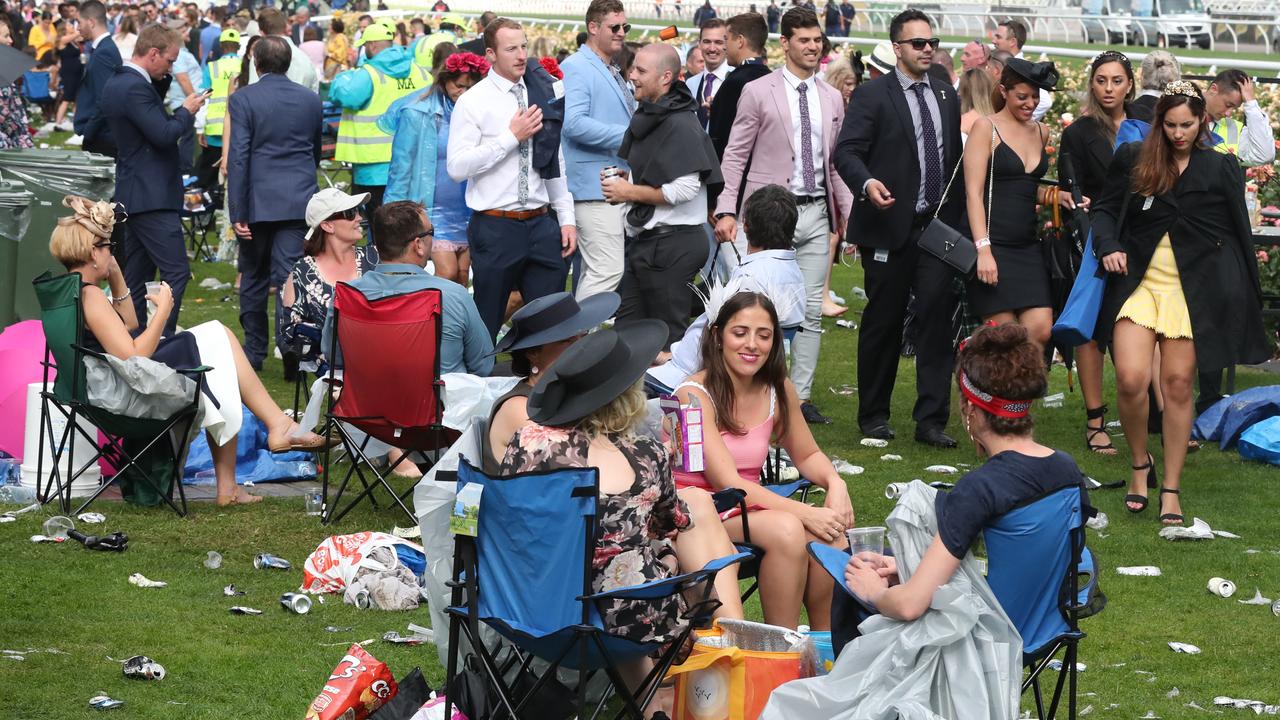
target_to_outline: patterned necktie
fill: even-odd
[[[622,76],[619,66],[615,64],[610,64],[609,68],[614,80],[620,88],[626,103],[629,113],[634,114],[636,107],[636,101],[633,92]]]
[[[813,158],[812,129],[809,105],[807,95],[808,87],[807,83],[803,82],[798,85],[801,145],[800,151],[802,156],[802,176],[804,191],[811,194],[817,190]]]
[[[529,197],[529,176],[528,165],[531,153],[530,140],[527,139],[519,143],[518,201],[522,205],[526,204]],[[511,92],[516,96],[519,111],[523,113],[527,110],[527,103],[525,99],[523,86],[518,83],[512,86]]]
[[[925,83],[915,83],[910,87],[914,90],[921,120],[922,140],[924,147],[925,170],[924,179],[924,189],[926,206],[934,206],[941,200],[942,188],[942,174],[941,159],[936,148],[936,140],[937,136],[933,121],[932,115],[926,103],[924,93]]]
[[[713,97],[713,87],[717,77],[713,73],[707,72],[704,79],[703,85],[702,100],[697,109],[697,114],[704,129],[708,128],[709,118],[709,104]]]

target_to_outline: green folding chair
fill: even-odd
[[[177,370],[197,382],[189,402],[167,418],[138,418],[122,416],[90,405],[87,398],[85,356],[106,360],[106,356],[83,346],[85,329],[81,295],[81,274],[72,272],[55,277],[47,271],[32,282],[40,307],[47,348],[42,360],[44,368],[37,475],[37,498],[46,503],[57,497],[64,512],[70,512],[72,483],[104,456],[118,469],[116,475],[97,489],[73,514],[81,513],[109,487],[128,478],[136,484],[139,491],[150,491],[182,517],[188,513],[182,482],[182,459],[197,418],[201,376],[211,368],[205,366]],[[81,465],[75,455],[72,432],[81,434],[97,450]],[[47,481],[42,484],[45,437],[52,442],[52,468]],[[106,444],[98,449],[98,439],[78,423],[83,417],[105,434]],[[53,421],[55,410],[67,421],[64,429],[56,436]],[[57,367],[57,379],[50,383],[50,369]],[[173,502],[173,488],[177,487],[180,504]]]

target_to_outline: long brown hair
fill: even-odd
[[[737,293],[724,302],[716,316],[708,325],[702,336],[701,347],[702,367],[705,371],[705,386],[716,410],[717,422],[720,428],[734,435],[743,435],[747,432],[736,418],[736,402],[729,370],[723,357],[723,334],[732,318],[741,311],[753,307],[762,307],[768,314],[773,326],[773,341],[767,358],[755,377],[755,382],[763,383],[772,388],[775,396],[774,440],[780,438],[788,426],[788,408],[785,384],[788,376],[781,325],[774,305],[768,297],[762,293],[745,291]]]
[[[1211,147],[1209,123],[1205,110],[1205,102],[1199,87],[1188,81],[1177,81],[1190,87],[1195,94],[1170,93],[1162,95],[1156,103],[1151,131],[1143,142],[1139,157],[1132,171],[1132,192],[1148,197],[1165,193],[1173,189],[1180,175],[1174,156],[1173,148],[1164,131],[1163,124],[1166,114],[1174,108],[1186,105],[1192,114],[1198,118],[1200,124],[1195,146],[1201,148]]]
[[[1123,101],[1127,102],[1134,99],[1136,90],[1135,78],[1131,63],[1125,54],[1115,51],[1107,51],[1098,55],[1091,63],[1087,78],[1087,90],[1085,98],[1085,109],[1082,114],[1094,118],[1108,142],[1109,146],[1114,145],[1118,128],[1111,118],[1101,105],[1094,92],[1094,80],[1099,70],[1104,66],[1110,63],[1116,63],[1120,64],[1130,83],[1130,88]]]

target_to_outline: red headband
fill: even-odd
[[[1013,419],[1026,417],[1029,413],[1032,404],[1031,400],[1008,400],[1000,398],[981,390],[974,385],[962,368],[959,372],[959,383],[961,392],[971,403],[992,414],[1000,417]]]

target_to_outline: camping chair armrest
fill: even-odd
[[[745,491],[740,488],[727,488],[711,493],[712,499],[718,514],[723,513],[737,506],[744,515],[747,511],[745,500]]]
[[[789,498],[798,492],[814,485],[812,482],[802,477],[798,480],[783,484],[774,484],[762,485],[762,487],[779,496],[785,498]]]
[[[872,602],[855,594],[847,585],[844,578],[844,570],[850,558],[850,553],[812,540],[807,546],[808,554],[835,580],[835,585],[844,591],[848,596],[856,601],[867,611],[878,614],[878,609]]]
[[[79,354],[96,358],[101,360],[106,361],[108,357],[105,353],[90,349],[78,344],[73,343],[71,347]],[[200,375],[208,372],[214,369],[210,366],[205,365],[201,365],[193,368],[174,368],[174,371],[186,375]]]
[[[613,599],[640,600],[652,600],[664,598],[703,582],[728,566],[752,558],[749,552],[740,552],[711,560],[701,569],[659,580],[579,597],[579,602],[588,600],[596,602]]]

